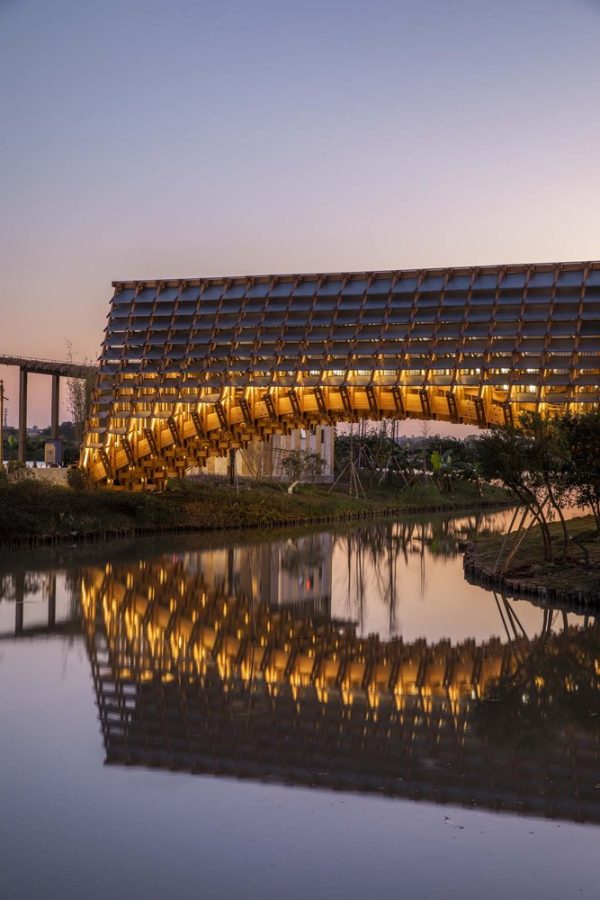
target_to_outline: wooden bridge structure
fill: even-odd
[[[140,489],[159,486],[191,465],[202,465],[207,458],[296,427],[371,419],[415,417],[486,426],[491,423],[518,422],[521,411],[535,409],[549,415],[598,405],[600,386],[600,262],[328,274],[115,282],[85,444],[84,463],[95,482]]]

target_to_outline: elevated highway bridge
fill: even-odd
[[[95,376],[97,372],[97,367],[86,363],[0,354],[0,366],[19,367],[19,428],[18,459],[23,465],[26,461],[28,378],[28,373],[48,375],[52,377],[51,400],[51,439],[57,440],[59,435],[59,409],[60,381],[61,377],[85,379],[89,376]],[[0,424],[0,435],[2,429]]]
[[[159,486],[191,465],[203,465],[208,458],[294,428],[386,417],[432,419],[480,426],[517,422],[523,410],[538,410],[550,416],[597,406],[600,395],[600,262],[587,262],[374,272],[115,282],[85,444],[84,463],[95,482],[138,489]]]

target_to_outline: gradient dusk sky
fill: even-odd
[[[0,353],[65,358],[69,340],[76,358],[97,357],[113,279],[440,266],[468,264],[597,259],[600,255],[600,3],[589,0],[361,0],[203,2],[195,0],[0,0]],[[48,424],[49,379],[31,377],[29,424]],[[8,422],[17,424],[16,370],[0,369],[10,400]]]

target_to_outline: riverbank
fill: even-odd
[[[433,484],[417,485],[402,491],[385,487],[373,488],[364,498],[356,499],[341,490],[332,490],[322,485],[302,485],[292,494],[269,482],[243,482],[237,489],[223,481],[174,482],[169,490],[158,494],[129,493],[100,490],[78,492],[71,489],[27,479],[0,487],[0,547],[19,547],[174,532],[276,527],[357,520],[378,516],[496,506],[512,502],[509,494],[500,488],[485,485],[481,497],[474,486],[467,482],[455,482],[450,493],[439,493]]]
[[[503,573],[496,571],[497,560],[503,546],[504,539],[502,535],[491,536],[469,545],[464,558],[465,573],[469,581],[514,594],[537,597],[549,603],[579,605],[584,608],[600,605],[600,535],[596,532],[594,516],[584,516],[569,520],[568,527],[572,539],[569,551],[569,560],[565,563],[549,563],[544,561],[543,544],[539,528],[533,528],[525,537],[511,562],[507,571]],[[554,548],[558,559],[562,542],[561,526],[559,522],[550,525]]]

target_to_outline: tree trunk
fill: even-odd
[[[561,561],[566,563],[569,538],[568,530],[562,509],[556,500],[551,486],[549,480],[545,478],[545,482],[551,504],[557,512],[560,520],[563,536],[563,548]]]

